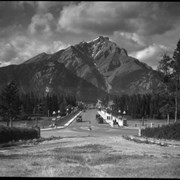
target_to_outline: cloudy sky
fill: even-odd
[[[121,1],[117,2],[99,1],[83,1],[48,1],[16,1],[0,1],[0,67],[12,64],[19,64],[40,53],[44,52],[49,53],[53,53],[68,46],[84,41],[92,40],[101,35],[109,37],[121,47],[127,49],[128,54],[146,63],[156,69],[159,59],[165,52],[172,53],[175,48],[177,43],[180,38],[180,3],[176,2],[125,2]]]

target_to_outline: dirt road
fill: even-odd
[[[89,110],[82,114],[83,122],[79,122],[73,121],[68,128],[50,131],[43,131],[41,134],[42,137],[49,137],[53,136],[60,137],[55,140],[45,141],[36,145],[31,144],[29,145],[25,145],[0,149],[0,157],[1,161],[0,166],[0,176],[49,177],[126,177],[169,178],[180,178],[180,147],[165,147],[157,145],[138,143],[126,140],[121,136],[129,134],[134,135],[138,133],[138,129],[120,128],[121,129],[112,128],[107,124],[98,124],[95,118],[96,110]],[[91,125],[92,131],[88,130]]]

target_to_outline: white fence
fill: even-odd
[[[106,112],[101,110],[102,111],[98,111],[98,112],[107,123],[112,127],[113,127],[113,121],[116,120],[116,122],[120,125],[118,126],[123,126],[124,124],[123,125],[123,120],[116,117]]]

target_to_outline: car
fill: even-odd
[[[82,116],[77,116],[76,121],[78,122],[82,122]]]
[[[98,117],[100,118],[97,118],[99,124],[103,124],[104,123],[104,119],[102,117]]]
[[[96,119],[100,117],[101,117],[100,114],[96,114]]]

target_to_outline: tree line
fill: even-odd
[[[114,97],[114,106],[113,111],[116,112],[117,115],[119,111],[119,109],[121,113],[125,111],[127,116],[128,115],[129,115],[133,118],[147,118],[162,119],[166,118],[167,113],[165,108],[164,107],[168,98],[170,99],[172,108],[171,109],[169,112],[171,118],[174,118],[174,114],[173,113],[174,109],[173,106],[174,102],[174,98],[171,96],[172,97],[168,97],[163,94],[158,93],[155,93],[151,94],[143,94],[127,95],[123,95],[119,97],[117,96]]]
[[[13,120],[18,119],[34,115],[39,116],[39,115],[44,116],[51,116],[54,110],[56,113],[59,109],[60,111],[60,115],[62,116],[66,115],[66,113],[71,111],[71,108],[76,106],[76,97],[72,95],[55,94],[48,94],[44,96],[40,97],[35,94],[34,92],[26,93],[21,93],[19,92],[17,84],[13,81],[12,81],[3,88],[0,95],[0,115],[3,119],[7,121],[7,126],[12,126],[12,124]]]

